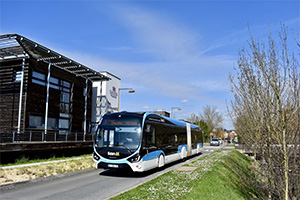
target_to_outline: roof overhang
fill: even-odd
[[[4,60],[15,58],[30,57],[42,62],[48,63],[59,68],[75,75],[86,79],[86,78],[93,82],[96,81],[105,81],[110,80],[110,78],[90,68],[64,56],[35,42],[17,34],[7,34],[5,35],[0,35],[0,62]]]

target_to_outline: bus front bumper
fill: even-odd
[[[127,164],[119,163],[112,163],[100,162],[97,164],[97,168],[112,169],[116,169],[127,170],[132,168]]]

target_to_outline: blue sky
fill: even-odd
[[[137,91],[133,95],[122,90],[121,99],[121,110],[133,111],[170,110],[171,107],[179,107],[183,110],[174,112],[177,119],[185,119],[193,113],[199,114],[205,105],[215,105],[224,117],[223,127],[227,129],[233,128],[232,124],[226,113],[226,102],[232,98],[228,77],[229,73],[234,73],[233,68],[236,64],[239,50],[246,46],[249,39],[248,23],[255,38],[262,40],[266,40],[271,28],[274,38],[278,35],[282,22],[289,27],[291,41],[293,41],[293,32],[298,38],[300,23],[300,4],[298,0],[282,1],[260,1],[256,0],[248,1],[227,1],[223,0],[205,1],[200,0],[186,1],[181,0],[149,1],[83,1],[79,0],[51,1],[28,1],[0,0],[0,34],[16,33],[24,36],[98,71],[107,71],[121,78],[121,87],[131,87]]]

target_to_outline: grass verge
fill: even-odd
[[[81,157],[82,158],[86,157],[90,157],[93,155],[91,154],[87,154],[85,155],[69,157],[57,157],[53,156],[52,158],[46,159],[37,159],[31,160],[28,158],[23,156],[22,158],[18,159],[16,159],[14,163],[2,164],[0,164],[0,167],[12,166],[25,164],[36,163],[44,162],[55,161],[70,159]]]
[[[251,159],[235,150],[229,151],[218,151],[213,153],[198,160],[185,165],[187,167],[193,167],[194,171],[183,171],[177,170],[171,171],[136,188],[111,199],[183,199],[230,199],[262,199],[263,197],[256,185],[251,167]]]
[[[38,178],[51,176],[64,173],[71,172],[95,167],[94,166],[94,162],[90,154],[89,156],[86,155],[81,157],[81,159],[77,160],[68,160],[60,162],[44,164],[39,164],[41,165],[27,167],[8,169],[0,169],[0,185],[1,185],[18,182],[25,181]],[[40,162],[47,161],[61,160],[64,158],[54,158],[56,159],[46,160],[39,160]],[[28,164],[28,162],[25,163]]]

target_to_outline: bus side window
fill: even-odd
[[[155,128],[153,127],[151,132],[151,136],[149,137],[150,141],[149,145],[150,144],[152,145],[150,146],[155,146],[155,142],[156,138],[155,136],[156,136],[155,132]]]
[[[156,144],[156,135],[155,128],[152,126],[148,125],[145,127],[147,127],[145,131],[144,130],[144,135],[145,137],[143,139],[144,146],[147,147],[155,146]]]
[[[164,128],[161,124],[157,124],[156,129],[156,144],[158,148],[162,148],[165,143],[164,138],[165,130],[165,126]]]

